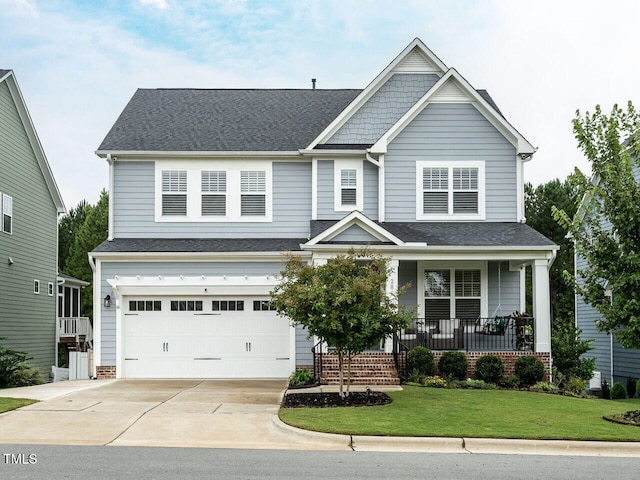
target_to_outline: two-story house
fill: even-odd
[[[4,347],[25,352],[31,357],[30,363],[40,368],[45,378],[56,362],[57,254],[58,216],[65,212],[64,204],[39,140],[14,74],[12,70],[0,70],[0,207],[2,214],[0,225],[0,337],[6,337],[0,343]]]
[[[434,350],[497,351],[507,360],[532,352],[550,364],[550,316],[548,271],[558,247],[524,223],[523,168],[536,150],[504,117],[486,91],[474,89],[456,70],[448,67],[416,38],[364,90],[284,89],[138,89],[96,152],[110,167],[109,238],[89,255],[94,271],[94,334],[96,374],[100,377],[146,378],[215,377],[286,377],[297,368],[314,364],[311,348],[319,342],[272,311],[268,298],[283,267],[283,252],[296,252],[309,262],[322,263],[354,246],[368,245],[390,258],[389,293],[409,282],[411,286],[399,301],[416,312],[416,326],[402,333],[405,343],[421,340]],[[522,336],[491,328],[492,317],[524,310],[524,266],[533,266],[534,322]],[[390,338],[380,344],[380,355],[390,355],[401,346]]]

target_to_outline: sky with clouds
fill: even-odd
[[[183,87],[206,88],[310,88],[310,78],[318,78],[318,88],[364,88],[414,37],[419,37],[448,67],[455,67],[474,87],[488,90],[508,120],[539,150],[525,168],[525,179],[535,185],[557,178],[564,179],[576,166],[588,173],[588,164],[577,149],[571,126],[576,110],[587,111],[599,104],[607,111],[630,100],[640,106],[640,38],[636,32],[640,1],[508,0],[286,0],[262,1],[240,0],[0,0],[0,68],[13,69],[67,207],[75,207],[83,198],[93,204],[108,183],[107,163],[93,154],[137,88]]]

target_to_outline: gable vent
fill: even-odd
[[[432,63],[418,51],[415,49],[394,69],[396,73],[427,73],[431,74],[435,73],[437,74],[441,73],[440,69]]]
[[[450,80],[438,90],[429,100],[431,102],[469,102],[470,100],[466,93],[462,91],[458,85],[454,81]]]

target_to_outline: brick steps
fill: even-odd
[[[366,352],[353,357],[351,363],[351,385],[399,385],[400,381],[394,362],[393,355],[389,353],[373,352]],[[339,384],[338,356],[334,354],[324,354],[322,357],[322,372],[321,383],[326,384]],[[346,364],[345,366],[345,380],[346,378]]]

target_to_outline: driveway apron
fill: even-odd
[[[327,444],[321,440],[288,434],[275,424],[280,402],[286,388],[286,380],[117,380],[106,385],[75,392],[0,415],[0,436],[2,443],[31,444],[100,445],[221,448],[288,449],[349,449],[345,446]]]

